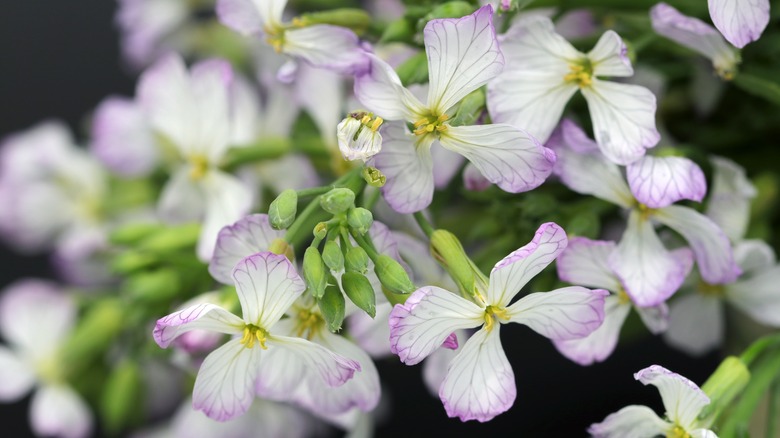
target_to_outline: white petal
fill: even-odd
[[[706,429],[695,429],[690,432],[692,438],[718,438],[717,434],[714,432],[710,430]]]
[[[630,303],[622,304],[616,295],[605,297],[604,320],[600,327],[584,338],[564,340],[555,340],[554,345],[564,356],[581,365],[585,366],[604,361],[615,350],[622,326],[631,308]]]
[[[199,303],[176,312],[158,320],[153,333],[155,341],[161,348],[166,348],[179,336],[192,330],[204,330],[229,334],[239,334],[245,325],[243,320],[217,305],[208,303]]]
[[[428,107],[435,114],[443,114],[467,95],[483,85],[503,71],[504,60],[496,38],[492,7],[486,6],[479,9],[472,14],[458,19],[435,19],[428,22],[424,30],[424,37],[429,69],[429,82]]]
[[[634,72],[627,54],[627,48],[618,34],[610,29],[601,36],[596,45],[587,55],[593,67],[593,73],[595,76],[622,77],[632,76]]]
[[[506,191],[513,193],[528,191],[541,185],[551,173],[555,162],[555,153],[543,146],[534,138],[525,132],[506,124],[483,125],[450,127],[439,137],[442,146],[465,157],[490,181]]]
[[[153,138],[151,129],[138,104],[130,99],[115,97],[110,97],[102,101],[95,111],[92,122],[92,142],[89,149],[110,169],[123,176],[136,176],[145,175],[154,169],[158,160],[158,147]]]
[[[35,382],[35,376],[30,368],[30,364],[23,362],[17,354],[7,348],[0,346],[0,399],[4,402],[13,402],[19,400],[31,390]]]
[[[725,335],[725,325],[722,302],[716,297],[705,297],[698,293],[694,292],[675,299],[670,306],[668,329],[663,335],[665,341],[670,345],[694,356],[700,356],[714,349],[723,342]]]
[[[315,372],[329,387],[337,387],[343,384],[353,377],[355,372],[361,371],[360,363],[352,359],[341,356],[320,345],[301,338],[281,336],[274,336],[268,340],[269,348],[283,348],[293,353],[308,372]]]
[[[33,431],[39,436],[56,436],[66,438],[81,438],[88,437],[92,429],[92,415],[88,406],[74,390],[65,386],[43,386],[35,394],[32,399],[30,409],[30,421]]]
[[[430,151],[430,146],[425,144],[415,145],[416,138],[411,134],[407,132],[406,127],[399,123],[390,123],[383,130],[383,150],[369,161],[369,164],[379,169],[386,177],[387,181],[381,190],[386,201],[392,208],[400,213],[411,213],[422,210],[432,202],[434,188],[433,177],[433,164]]]
[[[740,240],[734,247],[734,256],[736,262],[743,272],[742,278],[744,278],[755,272],[759,272],[770,268],[776,264],[776,256],[772,247],[763,240],[754,239]]]
[[[654,208],[665,207],[683,199],[701,202],[707,191],[705,176],[700,167],[690,159],[679,157],[662,157],[646,156],[627,166],[627,179],[632,192],[637,200],[649,207]]]
[[[577,50],[567,41],[563,37],[556,33],[552,21],[547,17],[537,15],[518,19],[501,39],[501,46],[507,61],[506,71],[521,69],[527,71],[536,71],[553,74],[554,73],[562,77],[570,72],[569,67],[570,63],[581,60],[586,56]]]
[[[376,313],[373,319],[365,312],[356,312],[349,316],[347,323],[348,331],[356,343],[370,355],[375,358],[382,358],[390,356],[392,354],[389,341],[390,337],[390,330],[388,322],[392,306],[389,302],[380,303],[378,302],[376,306]]]
[[[297,353],[293,350],[276,346],[269,346],[268,350],[264,351],[262,360],[259,365],[255,389],[258,396],[264,399],[283,401],[294,401],[298,388],[304,385],[307,375],[306,364],[300,360]],[[281,321],[274,326],[274,331],[283,335],[291,334],[295,329],[295,322],[290,319],[286,319]]]
[[[299,190],[320,185],[320,179],[310,160],[304,154],[289,154],[277,159],[258,164],[256,171],[259,175],[263,183],[273,188],[275,192],[279,193],[286,189],[292,189]]]
[[[673,205],[657,210],[653,217],[681,234],[688,242],[695,255],[698,269],[704,280],[712,284],[728,283],[734,281],[739,275],[741,271],[734,261],[733,251],[730,243],[724,232],[710,219],[698,212],[688,207]]]
[[[491,271],[487,295],[487,304],[505,307],[528,282],[552,262],[566,248],[568,241],[565,231],[552,221],[541,225],[529,243],[511,253],[498,262]]]
[[[250,191],[243,183],[234,176],[218,171],[212,171],[207,174],[203,183],[205,202],[205,215],[198,244],[197,251],[199,258],[204,261],[209,261],[213,255],[219,231],[225,226],[235,222],[248,213],[251,206],[252,198]]]
[[[644,307],[634,307],[643,322],[650,332],[654,334],[659,334],[664,332],[668,329],[669,323],[669,309],[666,303],[662,303],[656,306]]]
[[[458,354],[457,348],[453,349],[447,348],[439,348],[428,356],[423,363],[423,380],[429,392],[433,395],[437,395],[443,382],[447,375],[450,363]],[[466,338],[467,334],[465,330],[457,330],[454,334],[459,345],[463,345],[467,340]]]
[[[192,66],[190,76],[191,90],[196,108],[197,114],[195,119],[189,121],[189,130],[196,133],[193,144],[179,145],[186,148],[189,154],[195,153],[207,158],[210,163],[217,163],[224,153],[229,143],[231,134],[230,103],[229,91],[232,86],[234,73],[230,64],[223,60],[213,59],[200,62]]]
[[[209,354],[205,359],[198,372],[193,389],[193,407],[201,411],[210,418],[217,421],[226,421],[243,414],[248,410],[255,396],[255,382],[258,376],[258,368],[263,350],[259,347],[248,348],[236,338]]]
[[[0,299],[0,331],[6,340],[28,352],[38,356],[46,356],[54,353],[60,346],[65,338],[70,335],[71,330],[76,320],[76,307],[71,297],[61,290],[54,284],[45,280],[23,279],[15,282],[5,288]]]
[[[175,223],[194,221],[201,219],[205,211],[206,205],[205,193],[202,186],[198,181],[194,181],[190,175],[190,169],[185,166],[181,166],[171,177],[163,188],[157,205],[158,213],[163,220],[168,222]]]
[[[436,165],[433,170],[433,176],[436,189],[445,189],[452,179],[457,173],[463,163],[464,159],[460,154],[454,153],[442,147],[432,147],[431,150],[432,160]]]
[[[593,79],[592,86],[581,89],[587,102],[593,125],[594,134],[603,154],[616,164],[627,165],[641,158],[645,153],[645,149],[655,146],[661,137],[655,126],[656,98],[648,89],[637,85],[618,83]]]
[[[273,241],[284,237],[285,232],[271,228],[267,214],[254,214],[245,217],[231,225],[226,226],[220,230],[213,256],[209,264],[209,271],[214,278],[224,284],[233,285],[233,280],[231,276],[232,271],[241,259],[248,256],[259,252],[268,251]]]
[[[632,211],[628,220],[628,224],[616,251],[610,256],[609,265],[618,276],[625,287],[627,293],[635,304],[641,307],[654,306],[666,300],[679,288],[692,266],[692,254],[688,251],[672,254],[662,244],[649,219],[643,218],[639,211]]]
[[[346,75],[359,75],[369,71],[371,62],[359,39],[352,30],[343,27],[324,24],[319,24],[286,30],[284,36],[283,52],[292,56],[301,58],[315,68],[325,69]]]
[[[276,323],[298,297],[302,294],[306,287],[290,261],[285,256],[266,252],[249,256],[241,260],[235,268],[232,274],[236,287],[243,314],[243,319],[248,324],[253,324],[266,330]]]
[[[306,64],[299,65],[297,73],[294,92],[295,98],[312,118],[316,125],[323,139],[330,145],[337,136],[336,127],[343,116],[344,98],[345,94],[343,77],[338,73]],[[381,148],[381,135],[378,142]]]
[[[645,406],[632,405],[624,408],[608,416],[600,423],[591,425],[588,430],[592,437],[597,438],[650,438],[660,435],[664,435],[672,426],[657,416],[653,410]]]
[[[252,84],[243,76],[236,74],[233,78],[229,88],[230,141],[230,146],[241,146],[249,144],[257,139],[260,128],[261,109],[260,106],[260,97],[258,92]]]
[[[746,279],[741,279],[734,283],[726,286],[727,296],[728,301],[761,323],[776,327],[780,325],[780,290],[778,286],[780,282],[780,265],[758,272]]]
[[[734,242],[743,238],[747,228],[750,216],[750,207],[751,199],[757,195],[756,188],[747,177],[743,168],[731,160],[721,157],[712,157],[711,162],[714,170],[713,175],[713,181],[705,214],[721,227],[728,237]]]
[[[672,372],[658,365],[653,365],[636,373],[634,377],[645,385],[651,384],[657,387],[660,393],[668,418],[685,429],[692,429],[702,408],[710,403],[710,399],[695,383],[680,375]]]
[[[274,5],[281,2],[268,1],[256,2],[252,0],[218,0],[216,6],[216,12],[220,22],[234,30],[244,35],[254,35],[262,33],[264,23],[258,5],[263,4]],[[281,11],[279,11],[279,18],[281,18]]]
[[[584,237],[575,237],[569,239],[567,248],[558,256],[556,264],[558,275],[561,280],[574,284],[591,287],[601,288],[616,292],[622,288],[619,280],[608,264],[609,255],[616,250],[616,242],[591,240]]]
[[[634,198],[619,167],[598,152],[585,152],[590,146],[590,141],[579,126],[567,119],[562,122],[562,133],[565,144],[554,148],[557,156],[554,171],[565,185],[578,193],[592,195],[625,208],[630,208],[634,203]]]
[[[415,121],[423,111],[423,105],[409,90],[404,87],[394,70],[391,66],[376,56],[369,54],[370,64],[369,72],[355,77],[354,90],[355,95],[362,105],[372,112],[382,117],[386,120],[396,120]]]
[[[506,411],[513,405],[516,397],[516,387],[513,370],[507,359],[500,342],[500,325],[495,325],[492,330],[481,329],[468,340],[459,354],[451,361],[446,378],[442,383],[439,394],[449,417],[458,417],[462,421],[475,420],[485,422]]]
[[[527,295],[507,308],[511,321],[526,325],[538,333],[553,340],[579,339],[588,336],[602,324],[604,317],[604,309],[605,297],[610,293],[600,289],[592,290],[577,286],[572,286],[554,290],[549,292],[538,292]]]
[[[456,330],[477,327],[484,322],[484,310],[475,304],[449,291],[433,286],[428,286],[419,289],[412,294],[403,305],[399,304],[394,307],[390,315],[389,323],[391,332],[390,337],[391,351],[399,356],[402,362],[411,365],[418,363],[442,345],[445,340]]]
[[[710,15],[714,24],[729,42],[738,48],[742,48],[749,43],[758,39],[767,25],[770,17],[769,11],[770,7],[769,0],[708,0]]]

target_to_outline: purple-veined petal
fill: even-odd
[[[55,284],[45,280],[31,279],[20,279],[5,288],[0,299],[0,333],[8,342],[37,357],[45,357],[56,352],[64,340],[69,334],[76,320],[76,306],[71,297],[62,290]]]
[[[394,307],[389,317],[391,351],[399,356],[400,360],[408,365],[413,365],[418,363],[442,345],[455,330],[473,328],[481,325],[484,321],[484,310],[472,302],[465,299],[456,294],[434,286],[426,286],[415,291],[403,305],[399,304]]]
[[[669,309],[666,303],[662,303],[656,306],[644,307],[635,307],[635,309],[645,325],[652,334],[659,334],[664,332],[668,329],[669,323]]]
[[[577,154],[600,154],[599,146],[593,139],[589,138],[586,132],[575,122],[569,118],[561,120],[560,127],[560,139],[564,142],[562,143]]]
[[[622,77],[627,77],[633,75],[633,69],[630,61],[627,55],[627,48],[618,34],[608,29],[600,38],[595,46],[587,55],[593,67],[593,73],[595,76]]]
[[[772,247],[763,240],[753,239],[746,239],[738,242],[734,247],[734,255],[737,265],[742,269],[743,273],[742,277],[746,278],[755,273],[761,272],[774,266],[776,262],[776,256]]]
[[[507,124],[484,125],[449,127],[440,138],[442,146],[465,157],[478,168],[484,177],[504,190],[513,193],[528,191],[541,185],[552,172],[555,161],[555,153],[541,145],[537,140],[527,133]]]
[[[659,418],[657,414],[651,409],[645,406],[631,405],[609,415],[600,423],[593,424],[589,427],[588,432],[593,438],[642,438],[653,437],[659,435],[665,435],[672,425]]]
[[[423,30],[429,70],[429,81],[428,108],[435,114],[443,114],[451,108],[467,95],[501,73],[504,67],[504,58],[499,47],[493,22],[493,6],[484,6],[470,15],[457,19],[435,19],[428,22]]]
[[[756,188],[747,177],[744,169],[733,161],[722,157],[712,157],[711,161],[713,168],[713,181],[705,214],[721,227],[728,237],[734,242],[741,240],[746,232],[750,215],[750,202],[757,194]]]
[[[499,306],[503,307],[509,304],[519,291],[535,276],[551,263],[566,248],[568,241],[565,231],[559,226],[551,221],[540,226],[529,243],[511,253],[498,262],[491,271],[486,300],[489,305]]]
[[[618,246],[609,259],[609,265],[618,276],[625,287],[626,292],[637,306],[641,307],[654,306],[666,301],[680,286],[692,267],[693,255],[688,251],[671,253],[664,247],[655,231],[651,222],[638,211],[632,211],[628,220],[628,225]]]
[[[599,80],[594,78],[591,86],[582,88],[582,92],[587,102],[593,125],[594,134],[603,154],[616,164],[627,165],[644,156],[645,149],[654,147],[660,139],[660,135],[655,126],[656,98],[648,89],[640,86]]]
[[[208,303],[200,303],[175,312],[160,319],[156,323],[153,334],[155,342],[162,348],[166,348],[179,336],[192,330],[203,330],[228,334],[239,334],[245,325],[242,319],[217,305]]]
[[[434,191],[433,172],[433,164],[430,151],[430,146],[426,144],[415,145],[416,138],[411,134],[407,132],[406,127],[399,123],[390,123],[383,130],[383,150],[369,161],[369,164],[379,169],[386,177],[387,181],[381,190],[386,201],[397,212],[406,214],[422,210],[431,203]]]
[[[602,324],[604,317],[605,297],[609,295],[608,291],[600,289],[593,290],[577,286],[572,286],[554,290],[549,292],[538,292],[527,295],[506,309],[510,317],[510,321],[528,326],[538,333],[553,340],[579,339],[588,336]]]
[[[516,397],[516,388],[513,370],[505,354],[500,341],[500,324],[496,324],[491,331],[483,328],[470,337],[458,355],[451,361],[445,378],[440,387],[439,394],[449,417],[458,417],[462,421],[476,420],[480,422],[485,422],[506,411],[513,405]]]
[[[780,293],[777,288],[780,283],[780,266],[775,266],[771,268],[758,272],[746,279],[741,279],[732,284],[726,285],[726,297],[730,303],[737,307],[758,322],[775,327],[780,326]]]
[[[273,241],[284,237],[285,232],[281,230],[276,230],[271,227],[266,214],[255,214],[244,217],[232,225],[226,226],[220,230],[213,256],[209,264],[209,271],[214,278],[224,284],[233,285],[231,273],[240,260],[250,255],[264,251],[268,251]]]
[[[723,306],[721,300],[715,297],[706,297],[696,292],[693,292],[674,300],[670,306],[668,327],[663,336],[666,343],[693,356],[700,356],[714,349],[723,342],[725,335],[725,318]]]
[[[347,358],[333,352],[325,347],[302,338],[282,336],[274,336],[268,339],[269,348],[281,348],[286,349],[296,356],[298,361],[302,363],[307,372],[315,372],[329,387],[337,387],[342,385],[354,376],[355,372],[361,372],[360,363],[355,360]]]
[[[704,280],[712,284],[719,284],[732,282],[738,277],[741,271],[734,261],[732,246],[725,234],[713,221],[702,214],[690,208],[676,205],[672,205],[655,211],[653,217],[681,234],[689,244],[695,255],[697,266]]]
[[[769,11],[770,7],[769,0],[708,0],[708,4],[711,18],[716,27],[730,43],[737,47],[742,48],[749,43],[758,39],[767,25],[770,18]]]
[[[225,226],[235,222],[249,212],[252,200],[251,192],[240,180],[229,174],[215,170],[208,173],[202,182],[202,189],[204,193],[205,211],[201,232],[197,247],[198,257],[203,261],[209,261],[213,255],[219,231]]]
[[[576,237],[569,239],[567,248],[558,256],[556,263],[558,275],[560,279],[569,283],[585,286],[605,289],[615,292],[619,291],[622,287],[619,280],[608,264],[609,257],[615,250],[616,246],[615,242],[590,240],[584,237]]]
[[[218,0],[216,6],[216,12],[220,22],[226,26],[244,35],[257,35],[262,33],[264,24],[258,5],[260,3],[265,3],[264,1],[258,2],[251,0]],[[268,4],[280,3],[271,1]]]
[[[467,190],[478,191],[483,191],[489,188],[492,184],[479,170],[474,164],[468,163],[464,169],[463,174],[463,180],[464,186]]]
[[[390,336],[390,330],[388,322],[392,306],[389,302],[376,304],[376,313],[373,319],[365,312],[356,312],[348,317],[346,323],[349,330],[348,331],[357,344],[371,356],[378,359],[392,355],[389,342]]]
[[[232,272],[243,314],[243,319],[248,324],[253,324],[267,330],[278,321],[296,299],[302,294],[306,287],[303,281],[290,261],[285,256],[266,252],[249,256],[241,260]]]
[[[607,159],[599,152],[585,152],[584,150],[591,147],[591,143],[580,127],[567,119],[563,121],[561,131],[564,144],[554,148],[557,158],[554,168],[555,173],[567,187],[579,193],[592,195],[625,208],[630,208],[634,203],[634,198],[619,167]]]
[[[458,330],[451,335],[449,339],[453,340],[455,345],[454,348],[442,348],[438,349],[429,355],[423,363],[423,380],[429,392],[433,395],[437,395],[442,383],[446,377],[448,371],[449,365],[454,357],[459,353],[457,350],[459,344],[465,344],[467,334],[465,330]],[[441,346],[446,347],[448,340]]]
[[[665,3],[659,3],[650,10],[650,16],[653,28],[657,33],[670,39],[690,49],[695,51],[712,60],[716,70],[731,71],[739,61],[736,51],[728,45],[719,32],[708,24],[694,17],[689,17],[682,14],[675,8]]]
[[[653,365],[636,373],[633,377],[645,385],[652,384],[658,388],[666,411],[667,417],[687,430],[693,429],[693,425],[697,423],[697,418],[703,407],[710,403],[710,398],[694,383],[681,375],[672,372],[659,365]]]
[[[30,364],[26,363],[15,353],[4,346],[0,346],[0,401],[7,402],[13,402],[19,400],[30,391],[35,383],[36,378],[31,369]]]
[[[247,348],[239,339],[235,338],[211,353],[206,357],[197,374],[193,390],[193,408],[201,411],[210,418],[217,421],[226,421],[243,414],[248,410],[255,396],[255,382],[258,377],[258,368],[263,349],[259,347]]]
[[[46,385],[37,390],[32,399],[30,409],[30,424],[35,434],[39,436],[54,436],[66,438],[85,438],[89,436],[92,430],[92,415],[88,406],[75,391],[66,386],[52,386]]]
[[[686,199],[700,202],[705,196],[707,189],[704,173],[698,165],[689,159],[681,157],[662,157],[646,156],[627,166],[627,179],[634,197],[640,202],[651,208],[659,208],[668,206],[680,200]]]
[[[265,351],[257,372],[258,376],[255,386],[256,394],[263,399],[292,402],[299,387],[304,386],[308,373],[305,364],[294,350],[270,345],[269,349]],[[274,327],[275,333],[288,334],[295,330],[294,323],[291,319],[285,319],[277,323]],[[319,379],[318,374],[315,378]]]
[[[539,15],[533,15],[516,20],[507,32],[500,37],[501,49],[506,59],[506,64],[505,72],[516,70],[544,73],[562,77],[570,72],[569,65],[573,62],[582,60],[586,56],[577,50],[564,38],[556,33],[552,21],[547,17]]]
[[[113,171],[120,175],[129,177],[145,175],[152,171],[158,162],[158,151],[150,127],[141,110],[135,101],[126,98],[116,97],[110,97],[102,101],[95,111],[92,123],[92,141],[90,149],[100,161]]]
[[[437,164],[433,169],[433,176],[435,188],[441,190],[447,187],[451,180],[457,173],[463,163],[464,159],[462,155],[453,152],[441,147],[433,146],[431,150],[432,161]]]
[[[585,366],[604,361],[615,349],[624,322],[630,311],[631,307],[629,303],[621,303],[618,295],[612,295],[605,298],[604,305],[604,317],[602,325],[588,336],[579,339],[555,340],[553,342],[558,351],[566,357],[579,364]]]
[[[352,30],[343,27],[323,24],[285,30],[283,52],[289,55],[302,59],[314,67],[325,69],[347,75],[360,75],[366,73],[370,68],[371,62],[359,39]]]
[[[367,54],[370,64],[369,71],[355,77],[354,92],[357,99],[369,110],[387,120],[396,120],[415,121],[423,111],[423,105],[409,90],[404,87],[394,69],[384,61],[372,54]],[[388,130],[384,128],[383,135]]]

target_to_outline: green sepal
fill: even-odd
[[[351,228],[361,235],[365,234],[369,230],[373,223],[373,214],[367,209],[358,207],[349,210],[347,216],[347,222],[350,228]]]
[[[356,272],[364,275],[368,269],[368,264],[369,258],[366,252],[363,248],[357,246],[348,248],[345,259],[345,270],[348,272]]]
[[[355,197],[355,192],[348,188],[334,188],[320,197],[320,206],[327,212],[335,215],[346,211],[354,205]]]

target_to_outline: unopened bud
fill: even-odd
[[[139,243],[138,248],[144,251],[159,253],[165,253],[195,246],[199,238],[201,229],[200,224],[187,224],[183,225],[165,227],[142,239]]]
[[[285,240],[281,238],[275,238],[271,243],[268,250],[273,253],[283,255],[293,262],[295,256],[294,251],[291,245]]]
[[[344,291],[351,301],[359,308],[365,311],[371,318],[375,317],[376,311],[376,300],[375,293],[368,279],[363,275],[356,272],[346,272],[341,279]]]
[[[273,228],[279,230],[288,228],[294,221],[297,211],[297,194],[295,190],[291,189],[287,189],[280,193],[278,197],[271,203],[268,214],[270,223]]]
[[[336,214],[344,212],[350,207],[353,206],[355,198],[355,193],[351,190],[347,188],[335,188],[320,197],[320,204],[324,210],[332,214]]]
[[[132,297],[145,301],[163,301],[175,297],[180,291],[180,278],[176,270],[172,268],[162,268],[154,271],[138,273],[128,278],[125,288],[129,291]]]
[[[353,112],[339,124],[337,128],[337,133],[339,148],[343,156],[347,160],[355,160],[359,159],[364,161],[376,154],[381,150],[382,142],[382,137],[378,130],[383,123],[383,119],[379,117],[373,117],[369,114],[364,112]]]
[[[385,185],[386,181],[385,175],[378,169],[374,167],[365,167],[362,171],[362,175],[364,179],[370,186],[379,188]]]
[[[486,288],[488,282],[473,264],[466,254],[458,238],[453,234],[446,230],[438,229],[433,232],[430,239],[431,254],[445,269],[463,292],[469,295],[473,295],[477,288],[477,280],[481,280],[480,288]]]
[[[324,246],[322,254],[322,258],[325,264],[331,271],[340,272],[344,267],[344,256],[338,244],[334,240],[329,240]]]
[[[316,239],[320,239],[320,240],[325,238],[328,232],[328,224],[325,222],[319,222],[314,228],[313,230],[313,234]]]
[[[364,275],[368,269],[368,264],[369,258],[365,250],[358,246],[356,247],[350,247],[347,251],[345,259],[345,270],[348,272],[356,272]]]
[[[405,18],[400,18],[389,23],[384,30],[380,39],[380,43],[403,42],[411,43],[415,32],[413,24]]]
[[[328,325],[330,331],[335,332],[340,331],[345,315],[345,300],[339,288],[334,285],[330,285],[325,290],[321,298],[317,299],[318,306],[323,317]]]
[[[119,245],[131,245],[151,235],[164,229],[165,226],[161,224],[149,223],[133,223],[131,224],[125,225],[111,232],[109,236],[109,239],[111,243]]]
[[[327,24],[349,28],[359,35],[366,31],[371,21],[370,15],[362,9],[352,8],[337,8],[334,9],[305,13],[300,16],[293,19],[293,25],[299,27],[321,24]]]
[[[327,274],[325,265],[317,248],[313,247],[308,247],[304,254],[303,269],[304,278],[308,288],[313,296],[316,298],[321,298],[327,285]]]
[[[373,222],[373,216],[371,212],[364,208],[354,208],[349,211],[347,215],[348,226],[350,227],[362,235],[366,233],[370,228]]]
[[[710,404],[704,407],[698,418],[706,421],[715,417],[738,395],[741,393],[750,380],[751,376],[749,370],[739,357],[729,356],[721,362],[719,366],[706,382],[702,385],[701,389],[710,397]]]
[[[378,256],[375,262],[375,272],[383,286],[393,293],[400,294],[407,294],[412,292],[415,288],[406,271],[399,263],[388,255],[383,254]]]
[[[115,367],[111,372],[103,388],[103,393],[100,407],[103,421],[108,432],[115,434],[122,430],[136,416],[134,411],[139,405],[141,394],[141,375],[138,365],[130,360],[126,360]]]

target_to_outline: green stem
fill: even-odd
[[[749,367],[755,360],[766,348],[775,344],[780,344],[780,334],[775,334],[760,338],[748,347],[743,353],[740,358],[745,365]]]
[[[363,207],[367,210],[371,211],[378,201],[380,196],[380,190],[376,189],[366,198],[364,204],[363,202]]]
[[[766,438],[776,438],[778,435],[778,422],[780,415],[780,377],[777,377],[770,388],[767,421],[765,435]]]
[[[428,220],[423,216],[422,212],[416,212],[412,214],[414,218],[420,227],[429,239],[432,235],[435,230]]]
[[[299,198],[310,196],[323,194],[335,188],[332,184],[328,186],[316,187],[297,190],[296,193]]]

